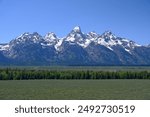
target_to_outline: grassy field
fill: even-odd
[[[150,71],[150,66],[2,66],[4,67],[0,66],[0,69],[10,68],[13,69],[20,69],[35,70],[50,70],[65,71],[71,70],[76,71],[88,71],[86,70],[93,71]]]
[[[0,81],[0,99],[11,99],[9,100],[16,99],[14,100],[23,99],[50,99],[62,99],[85,99],[83,100],[89,99],[93,100],[94,99],[103,99],[107,100],[112,99],[119,99],[124,100],[141,99],[145,100],[146,99],[150,100],[150,80],[23,80],[19,81],[12,80],[14,81]]]

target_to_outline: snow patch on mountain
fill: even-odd
[[[126,48],[125,47],[125,51],[131,54],[132,54],[130,50]]]
[[[73,37],[67,37],[66,41],[73,42],[75,41],[75,38]]]
[[[9,44],[5,44],[3,45],[4,44],[0,45],[0,51],[8,50],[9,48]]]
[[[57,43],[54,45],[56,46],[54,46],[57,51],[60,51],[60,48],[63,42],[63,39],[59,39]]]

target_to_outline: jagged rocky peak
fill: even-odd
[[[51,32],[50,32],[45,35],[45,39],[51,39],[49,40],[57,39],[57,37],[55,33]]]
[[[26,32],[22,34],[16,38],[16,39],[25,37],[31,34],[28,32]]]
[[[33,35],[34,38],[39,39],[40,39],[41,41],[42,37],[39,33],[35,32],[32,32],[34,33],[30,35]]]
[[[108,30],[104,32],[103,35],[113,35],[112,31]]]
[[[37,32],[33,32],[33,35],[35,35],[39,36],[39,33]]]
[[[46,45],[51,45],[56,44],[56,43],[59,39],[57,37],[55,33],[51,32],[50,32],[46,34],[44,38],[44,41],[48,44]]]
[[[78,33],[81,33],[81,29],[80,26],[78,26],[74,27],[75,28],[71,31]]]
[[[100,35],[95,32],[93,30],[91,33],[90,31],[87,35],[93,38],[96,38]]]
[[[113,38],[116,38],[116,36],[110,31],[106,31],[100,36],[103,38],[111,38],[109,39]]]
[[[22,36],[26,36],[30,34],[29,32],[26,32],[22,34]]]
[[[40,33],[34,32],[32,33],[26,32],[24,33],[18,37],[17,38],[17,39],[22,38],[22,39],[26,37],[29,38],[36,37],[40,37],[42,36],[38,34]]]
[[[82,32],[80,27],[79,26],[75,26],[77,27],[73,27],[75,28],[69,33],[65,39],[65,41],[74,42],[82,42],[85,38],[85,36]]]
[[[26,32],[24,33],[23,34],[19,36],[15,39],[10,42],[11,45],[22,43],[30,42],[34,43],[38,43],[43,40],[43,38],[39,33],[35,32],[32,33]]]
[[[126,47],[130,47],[128,48],[132,49],[136,47],[141,47],[143,46],[131,40],[127,40],[127,38],[125,42],[123,38],[122,41],[123,42],[122,45],[126,44]]]

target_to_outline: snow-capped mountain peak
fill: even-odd
[[[31,40],[36,41],[37,40],[41,40],[42,36],[40,35],[36,32],[31,33],[27,32],[25,33],[24,33],[18,37],[17,36],[16,40],[21,40],[19,41],[24,40],[24,41],[27,40]]]
[[[81,30],[80,26],[77,26],[73,28],[75,29],[71,30],[77,33],[80,33],[81,31]]]
[[[31,34],[28,32],[26,32],[22,34],[15,39],[20,39],[18,38],[22,39],[24,39],[22,38]]]
[[[55,33],[51,32],[50,32],[46,34],[44,38],[46,41],[52,41],[56,39],[57,39],[57,37]]]
[[[39,33],[35,32],[32,34],[31,33],[31,38],[33,35],[33,40],[36,44],[36,40],[38,42],[43,40],[43,38]]]
[[[9,42],[11,43],[9,43],[10,47],[11,47],[17,44],[24,44],[37,43],[41,43],[43,41],[43,37],[36,32],[32,33],[25,32],[27,33],[24,33],[13,40]]]
[[[85,39],[85,35],[81,32],[81,28],[78,26],[76,26],[68,35],[65,39],[65,41],[68,41],[72,43],[73,42],[78,43],[82,43],[86,40],[83,39]]]
[[[44,40],[41,44],[43,46],[52,46],[56,44],[58,40],[58,39],[55,33],[51,32],[50,32],[46,34],[44,38],[43,36]]]
[[[117,37],[110,31],[105,31],[101,36],[102,38],[109,39],[116,39]]]
[[[90,32],[86,35],[89,36],[91,38],[98,38],[99,34],[97,34],[97,33],[93,31],[94,32]]]
[[[103,33],[105,35],[112,35],[113,34],[112,31],[108,30]]]

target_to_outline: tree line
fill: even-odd
[[[98,71],[80,70],[63,70],[65,71],[57,70],[36,70],[18,69],[12,69],[6,68],[8,69],[0,69],[0,80],[22,80],[39,79],[150,79],[150,72],[148,71]]]

